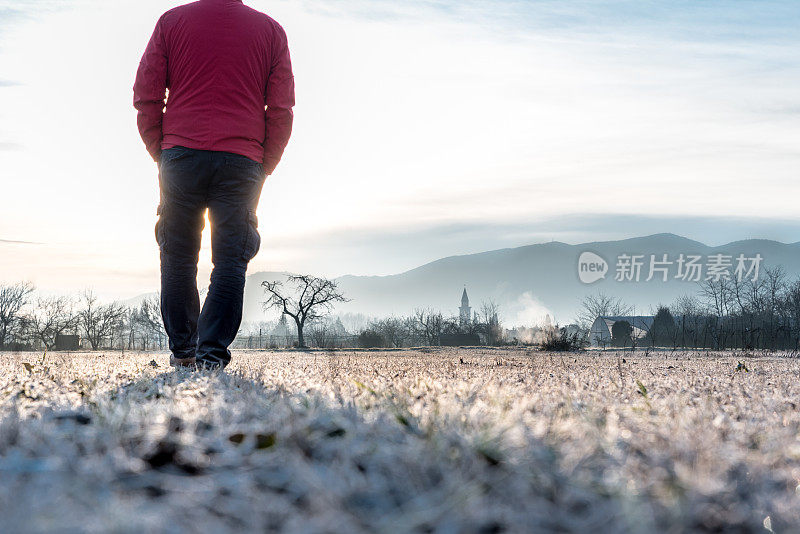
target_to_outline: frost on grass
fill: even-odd
[[[627,356],[559,355],[519,351],[441,350],[352,353],[237,352],[227,373],[173,371],[166,366],[166,356],[149,354],[0,354],[0,532],[89,531],[468,532],[766,532],[765,525],[777,533],[800,530],[797,490],[800,473],[800,383],[797,360],[785,357],[742,359],[742,355],[675,353]]]

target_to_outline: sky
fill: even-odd
[[[576,243],[670,232],[715,245],[751,237],[800,242],[800,56],[800,5],[792,0],[623,1],[253,0],[245,3],[274,17],[288,32],[297,88],[294,134],[280,167],[266,182],[258,212],[263,244],[249,271],[292,271],[325,275],[398,273],[441,257],[554,240]],[[47,292],[75,292],[90,287],[106,298],[126,298],[158,288],[158,252],[153,233],[158,200],[157,170],[138,136],[131,91],[139,59],[160,14],[179,3],[159,0],[0,0],[0,283],[28,280]],[[211,268],[207,231],[199,269],[201,286]]]

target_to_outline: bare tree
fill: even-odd
[[[675,316],[679,316],[683,315],[686,316],[699,315],[701,312],[701,307],[695,295],[685,294],[676,298],[675,302],[669,306]]]
[[[155,295],[146,298],[141,303],[135,315],[135,320],[142,344],[142,349],[150,348],[151,344],[156,345],[160,348],[163,348],[165,335],[161,314],[160,295]]]
[[[624,303],[621,299],[608,296],[603,293],[598,293],[595,295],[590,295],[584,298],[582,302],[582,306],[577,318],[577,322],[581,328],[588,330],[596,319],[601,316],[623,316],[631,313],[632,308]]]
[[[298,346],[306,347],[303,335],[303,329],[307,321],[312,321],[320,318],[331,311],[335,303],[348,301],[338,289],[336,282],[330,280],[309,275],[289,275],[286,282],[290,287],[287,292],[283,289],[283,285],[280,281],[270,282],[266,281],[261,284],[269,297],[263,304],[265,309],[276,308],[284,314],[294,319],[297,328],[298,338]],[[292,292],[298,296],[295,297],[289,296]]]
[[[409,346],[415,346],[423,344],[424,340],[421,336],[416,322],[416,318],[413,316],[408,316],[401,319],[402,323],[402,327],[404,335],[404,339],[403,343]]]
[[[481,329],[486,336],[486,340],[489,345],[495,345],[503,339],[503,333],[499,317],[500,307],[495,301],[491,300],[482,302],[480,316]]]
[[[116,302],[104,305],[98,304],[96,295],[90,290],[86,290],[82,296],[83,308],[78,314],[78,323],[86,338],[89,342],[93,350],[100,348],[102,341],[112,335],[124,319],[126,309],[120,304]]]
[[[426,345],[439,345],[441,334],[443,333],[446,322],[441,312],[435,312],[429,309],[414,309],[414,328],[419,338],[423,340]]]
[[[135,349],[136,338],[138,331],[138,310],[133,307],[129,307],[126,311],[125,323],[127,339],[124,346],[129,350]]]
[[[327,347],[333,340],[333,333],[327,322],[323,321],[316,321],[309,324],[311,330],[310,335],[312,342],[316,347],[323,348]]]
[[[742,280],[738,277],[732,277],[730,283],[730,288],[731,300],[736,307],[733,324],[730,326],[734,327],[738,324],[738,334],[739,340],[742,346],[747,346],[752,344],[752,337],[754,330],[755,313],[753,314],[748,302],[749,288],[755,285],[750,279]]]
[[[778,317],[787,287],[786,280],[786,273],[783,267],[777,266],[766,269],[766,280],[765,280],[767,295],[767,328],[769,339],[770,349],[775,349],[778,335],[782,327],[778,323]]]
[[[27,324],[32,334],[43,343],[46,348],[50,349],[54,347],[58,336],[76,329],[78,322],[78,318],[74,311],[74,305],[73,300],[67,297],[61,297],[38,298],[35,308],[28,318]]]
[[[700,282],[700,293],[705,298],[705,302],[707,307],[714,319],[710,329],[711,335],[717,349],[724,349],[727,344],[727,333],[726,322],[731,312],[734,302],[734,297],[732,285],[730,279],[726,278],[721,278],[718,280],[708,279]]]
[[[370,324],[369,328],[374,331],[380,334],[386,342],[389,347],[402,347],[404,339],[408,337],[407,323],[401,319],[394,317],[389,317],[380,320],[374,321]]]
[[[143,299],[138,307],[127,308],[124,319],[127,329],[127,349],[135,349],[138,345],[143,351],[154,347],[163,348],[166,335],[163,325],[160,309],[160,296],[157,294]]]
[[[793,282],[787,290],[784,306],[785,312],[790,322],[793,327],[791,332],[793,349],[800,350],[800,279]]]
[[[24,317],[21,310],[28,304],[34,288],[30,283],[24,282],[11,285],[0,285],[0,347],[4,347],[9,341],[19,330],[24,325]]]
[[[483,322],[489,323],[494,319],[499,322],[498,316],[499,318],[500,306],[493,300],[486,300],[481,303],[480,312],[480,316]]]
[[[673,312],[677,328],[677,334],[680,338],[680,345],[686,347],[687,341],[693,346],[697,346],[699,342],[699,335],[702,331],[705,320],[702,316],[702,306],[695,295],[685,294],[678,297],[670,307]]]

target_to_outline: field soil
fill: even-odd
[[[421,532],[462,533],[533,532],[800,532],[800,362],[789,355],[673,352],[650,353],[546,353],[529,350],[451,349],[352,352],[235,351],[232,365],[224,373],[176,371],[168,367],[165,353],[0,353],[0,532]]]

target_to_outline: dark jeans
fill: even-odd
[[[181,147],[163,150],[159,164],[161,199],[155,231],[161,258],[161,300],[162,316],[169,341],[169,348],[177,358],[197,357],[199,363],[226,366],[232,357],[228,348],[235,338],[241,322],[246,271],[248,263],[258,252],[261,240],[257,228],[256,209],[265,178],[262,165],[243,156],[231,153],[197,150]],[[197,284],[197,265],[206,208],[208,209],[211,228],[213,269],[208,292],[201,312]]]

